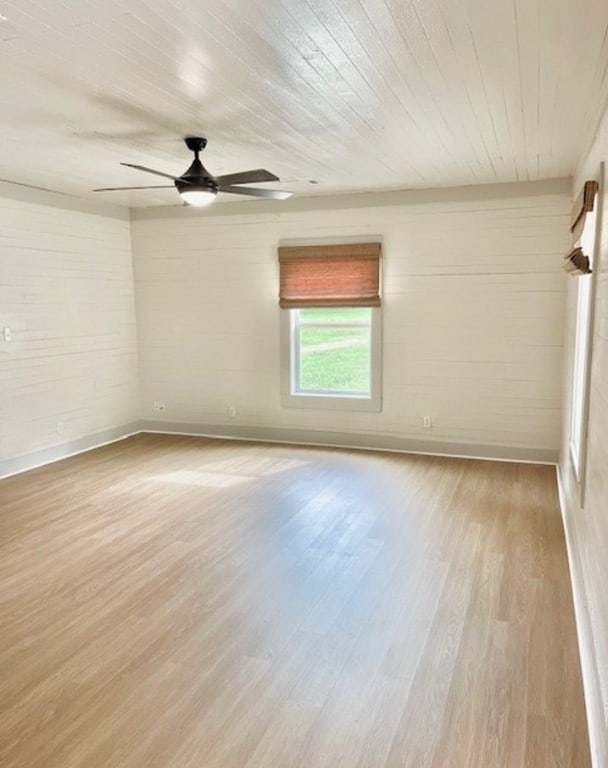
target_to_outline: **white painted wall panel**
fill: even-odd
[[[32,200],[0,198],[0,325],[12,328],[12,342],[0,341],[0,460],[12,459],[131,422],[136,414],[138,395],[137,355],[129,215],[103,215],[83,210],[71,210],[42,202],[46,196],[32,192]],[[63,431],[58,433],[58,422],[62,423]]]
[[[559,263],[568,243],[567,224],[570,200],[563,183],[540,189],[534,185],[521,185],[502,194],[487,188],[438,194],[395,196],[385,204],[357,207],[349,197],[307,210],[306,201],[278,207],[238,208],[194,215],[191,210],[155,209],[154,214],[133,211],[132,224],[142,392],[142,417],[157,418],[151,407],[155,399],[167,402],[166,421],[323,430],[551,450],[559,449],[564,280]],[[293,410],[280,406],[278,275],[277,248],[280,240],[354,237],[383,239],[384,406],[380,414]],[[433,433],[422,430],[422,415],[433,416]],[[236,421],[227,419],[228,406],[237,407]]]

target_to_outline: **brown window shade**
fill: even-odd
[[[575,276],[585,275],[591,273],[589,258],[585,255],[580,247],[576,247],[563,259],[563,269],[569,274]]]
[[[586,214],[593,210],[595,197],[598,189],[598,183],[595,181],[587,181],[584,185],[583,189],[576,200],[573,207],[571,215],[570,226],[573,243],[577,242],[582,234],[585,222]]]
[[[380,243],[356,243],[335,245],[279,247],[280,275],[280,307],[285,308],[326,307],[350,306],[371,307],[380,306],[379,281]]]

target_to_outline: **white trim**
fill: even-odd
[[[583,571],[579,552],[575,542],[571,520],[574,511],[569,503],[559,464],[556,469],[558,492],[569,566],[570,580],[573,599],[584,693],[591,758],[593,768],[605,768],[608,763],[608,754],[603,754],[601,734],[604,727],[602,715],[603,710],[592,628],[589,615]]]
[[[92,450],[137,434],[141,431],[139,422],[135,422],[130,424],[124,425],[88,435],[70,442],[64,443],[0,462],[0,480],[15,475],[62,460],[66,458]]]
[[[528,182],[491,183],[477,185],[354,193],[306,196],[298,194],[285,201],[260,200],[252,201],[217,202],[204,209],[183,205],[177,198],[174,205],[131,208],[131,220],[219,216],[275,214],[322,210],[353,209],[398,205],[416,205],[432,203],[484,201],[497,199],[501,200],[518,197],[572,194],[572,178],[562,178]]]
[[[144,420],[141,424],[141,431],[146,433],[169,434],[257,442],[339,448],[350,450],[376,451],[495,461],[548,465],[556,466],[558,452],[551,449],[537,449],[513,446],[484,445],[423,440],[386,435],[330,432],[315,430],[177,422]]]
[[[80,439],[0,462],[0,479],[5,478],[40,467],[143,433],[149,433],[207,437],[218,439],[338,448],[353,450],[379,451],[432,456],[546,465],[556,465],[558,452],[551,449],[536,449],[514,446],[483,445],[435,441],[428,441],[384,435],[330,432],[315,430],[276,428],[143,420],[90,435]]]
[[[569,457],[574,474],[576,479],[579,484],[580,482],[580,458],[573,440],[571,438],[569,441]]]
[[[0,480],[80,454],[144,433],[164,435],[182,435],[190,437],[205,437],[222,440],[236,440],[258,443],[276,443],[280,445],[307,445],[313,447],[412,454],[418,456],[435,456],[458,459],[477,459],[481,461],[503,461],[521,464],[545,464],[556,466],[558,452],[548,448],[528,448],[515,446],[479,445],[395,437],[391,435],[370,435],[341,432],[324,432],[317,430],[287,429],[267,427],[243,427],[221,424],[196,424],[184,422],[148,421],[144,420],[100,432],[66,443],[0,462]]]
[[[130,223],[130,216],[128,207],[115,205],[98,197],[96,199],[80,197],[72,194],[39,188],[8,179],[0,178],[0,198],[3,198],[50,207],[118,219]]]

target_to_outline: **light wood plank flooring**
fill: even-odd
[[[587,768],[590,763],[568,570],[552,467],[147,435],[140,436],[1,482],[0,602],[0,765],[4,768],[397,768]]]

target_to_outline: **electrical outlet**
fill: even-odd
[[[166,404],[164,401],[156,400],[153,403],[153,410],[156,412],[165,412],[166,410]]]
[[[57,424],[57,432],[58,434],[62,434],[64,429],[64,426],[62,421],[58,421]]]
[[[432,420],[431,416],[426,415],[428,416],[423,416],[423,428],[427,429],[431,429],[432,427]]]
[[[12,331],[10,327],[6,326],[3,329],[3,337],[5,342],[11,342],[12,338]]]

